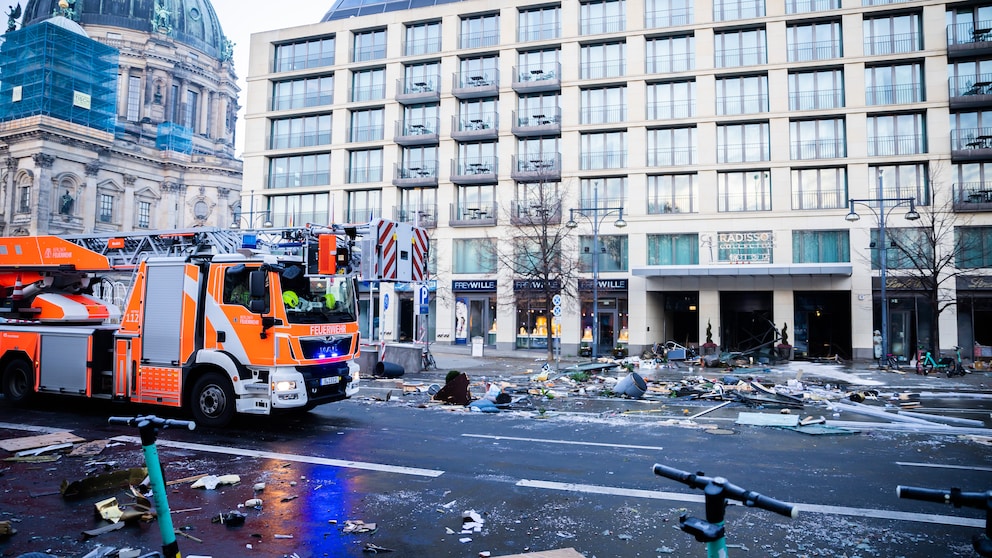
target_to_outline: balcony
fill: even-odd
[[[558,39],[560,36],[560,24],[556,22],[550,22],[548,23],[523,26],[518,29],[517,38],[518,42],[528,42],[550,40]]]
[[[919,154],[927,152],[926,142],[926,138],[924,134],[905,134],[901,135],[880,135],[868,138],[868,152],[869,156],[878,156],[901,155]]]
[[[606,60],[595,62],[584,63],[580,65],[580,79],[597,79],[621,77],[625,75],[626,71],[626,62],[623,58],[616,60]]]
[[[841,139],[830,138],[830,139],[803,141],[795,141],[791,143],[791,160],[813,160],[818,159],[841,158],[846,156],[845,142]]]
[[[840,40],[832,40],[828,41],[819,41],[801,44],[789,45],[787,48],[787,57],[789,62],[801,62],[839,58],[842,56],[842,46]]]
[[[439,141],[439,118],[436,117],[432,118],[412,119],[405,122],[396,120],[395,127],[394,140],[398,145],[405,146],[428,145],[436,145]]]
[[[584,108],[580,113],[580,124],[608,124],[624,122],[627,118],[627,104],[615,105],[599,106]]]
[[[971,161],[992,160],[992,127],[951,130],[951,155],[952,161]]]
[[[972,76],[961,76],[949,79],[949,104],[951,109],[968,108],[979,108],[992,105],[992,74],[981,74]]]
[[[497,213],[498,207],[495,202],[484,203],[472,202],[458,204],[450,204],[449,227],[464,227],[495,226],[497,223]]]
[[[433,102],[439,102],[440,98],[440,80],[438,76],[423,76],[421,77],[397,80],[397,86],[396,101],[403,105],[428,103]]]
[[[546,155],[524,155],[520,157],[513,156],[511,160],[511,178],[519,182],[556,182],[561,180],[561,154]]]
[[[347,176],[347,184],[355,184],[381,182],[383,179],[383,174],[384,170],[382,166],[367,166],[365,167],[353,167],[349,169]]]
[[[451,168],[450,179],[454,184],[459,185],[493,184],[498,181],[498,158],[494,157],[475,157],[462,160],[451,160]]]
[[[411,188],[434,187],[438,186],[437,165],[435,162],[425,163],[394,164],[394,177],[392,181],[393,185],[399,188]]]
[[[870,106],[893,104],[906,104],[924,102],[924,89],[922,84],[894,84],[895,85],[865,87],[866,104]]]
[[[647,115],[649,120],[666,120],[690,118],[695,116],[695,103],[691,100],[686,101],[674,102],[665,102],[649,103],[647,106]]]
[[[786,13],[791,14],[806,13],[839,9],[841,8],[841,0],[786,0]]]
[[[794,92],[789,94],[789,104],[790,110],[817,110],[842,108],[844,105],[844,92],[842,88],[811,91],[806,91]]]
[[[716,102],[718,115],[731,115],[752,114],[768,112],[769,100],[767,94],[753,94],[754,95],[718,96]]]
[[[527,115],[518,115],[517,111],[512,112],[512,120],[511,133],[519,137],[528,137],[548,135],[556,135],[561,133],[561,113],[560,108],[556,108],[553,114],[546,114],[540,109],[536,109],[537,114]]]
[[[580,35],[588,35],[614,33],[625,31],[626,14],[615,14],[610,16],[583,18],[580,22]]]
[[[498,113],[489,113],[487,114],[470,115],[466,117],[451,116],[451,138],[457,141],[469,141],[492,140],[498,137]]]
[[[953,198],[952,207],[955,212],[987,212],[992,211],[992,183],[986,182],[967,182],[953,184]]]
[[[956,58],[964,56],[983,56],[992,54],[992,19],[975,23],[965,23],[947,26],[947,52],[948,58]]]
[[[699,211],[698,202],[692,195],[673,195],[667,199],[663,199],[649,200],[647,206],[647,214],[667,214],[696,213]]]
[[[547,225],[559,225],[562,221],[562,210],[560,204],[556,207],[548,207],[536,200],[512,200],[511,205],[510,222],[514,225],[536,226]]]
[[[512,87],[515,92],[522,94],[557,91],[561,89],[561,68],[560,63],[531,65],[519,68],[514,67]]]
[[[626,167],[627,155],[627,151],[600,150],[587,153],[582,153],[580,157],[580,166],[581,170],[592,170],[621,169]]]
[[[715,53],[715,67],[722,68],[761,65],[767,64],[767,54],[764,47],[748,47],[737,49],[728,49]]]
[[[394,220],[401,222],[410,222],[425,228],[437,228],[437,208],[436,204],[430,204],[415,208],[400,207],[394,208],[393,215]]]
[[[356,126],[349,128],[347,135],[349,142],[355,142],[359,143],[363,142],[382,141],[384,138],[384,126],[380,125],[370,125],[366,126]]]
[[[375,207],[365,207],[363,208],[349,208],[346,212],[346,222],[351,223],[368,223],[373,220],[381,218],[382,214],[381,208]]]
[[[694,23],[693,10],[691,6],[666,9],[659,9],[645,12],[645,27],[650,28],[671,27],[688,25]]]
[[[452,95],[459,99],[472,99],[498,96],[499,90],[499,71],[495,69],[492,70],[460,72],[453,75]]]
[[[886,55],[913,52],[922,50],[922,34],[918,32],[911,32],[871,37],[866,37],[864,43],[864,53],[867,56],[878,55]]]

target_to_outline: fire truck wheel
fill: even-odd
[[[33,394],[34,378],[34,373],[31,365],[28,361],[21,359],[15,359],[9,363],[4,370],[2,378],[2,391],[5,398],[8,402],[15,404],[23,404],[27,402]]]
[[[224,426],[230,422],[236,412],[235,396],[229,378],[215,372],[210,372],[198,379],[194,386],[192,393],[192,412],[196,423],[203,426],[218,427]]]

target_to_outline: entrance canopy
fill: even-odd
[[[776,265],[750,264],[728,265],[684,265],[647,266],[632,268],[632,275],[646,277],[708,277],[745,276],[813,276],[848,277],[852,275],[852,265],[848,263],[831,263],[829,264],[798,264]]]

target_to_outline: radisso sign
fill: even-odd
[[[771,231],[756,231],[754,232],[734,232],[718,233],[718,261],[723,263],[744,264],[750,263],[769,264],[772,260],[773,235]]]

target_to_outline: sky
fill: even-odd
[[[245,80],[248,70],[248,58],[251,34],[258,32],[304,25],[318,22],[333,4],[335,0],[263,0],[211,0],[211,4],[216,12],[225,35],[235,44],[234,51],[235,68],[241,90],[239,104],[242,108],[247,105]],[[6,29],[7,15],[19,2],[24,8],[28,0],[0,0],[2,11],[0,18],[0,32]],[[244,138],[244,108],[239,114],[236,150],[239,156],[243,150]],[[281,9],[272,9],[277,5]]]

